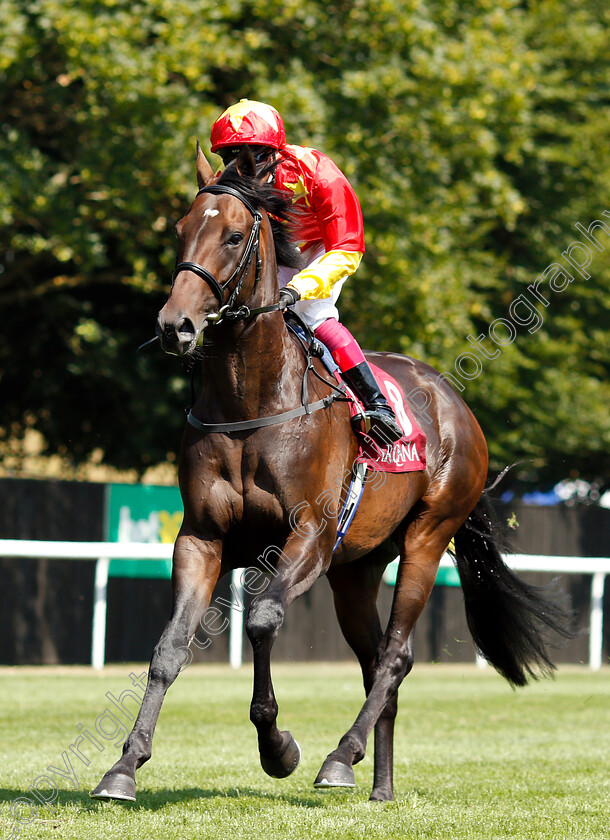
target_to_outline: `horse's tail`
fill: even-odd
[[[554,634],[565,639],[573,638],[573,615],[550,597],[547,590],[527,584],[511,571],[501,556],[502,537],[485,494],[454,537],[454,554],[463,589],[468,625],[478,651],[514,686],[524,686],[530,677],[536,678],[538,674],[549,675],[555,668],[546,652],[547,636]]]

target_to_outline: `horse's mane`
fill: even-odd
[[[268,214],[272,230],[277,264],[294,268],[302,268],[303,262],[300,252],[296,246],[291,230],[291,223],[296,216],[290,196],[276,189],[271,182],[264,183],[266,175],[271,173],[274,165],[262,167],[255,176],[240,174],[232,162],[223,171],[217,183],[235,189],[256,209],[261,209]]]

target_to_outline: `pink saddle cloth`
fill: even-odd
[[[360,447],[356,462],[366,463],[371,469],[392,473],[399,473],[424,470],[426,466],[426,436],[414,417],[402,390],[394,378],[377,366],[370,365],[375,377],[394,412],[397,420],[404,432],[404,436],[393,444],[379,445],[366,434],[358,432]],[[362,406],[350,390],[350,409],[352,417],[362,412]]]

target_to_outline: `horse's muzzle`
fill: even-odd
[[[156,334],[160,338],[162,349],[167,353],[180,356],[184,356],[193,350],[197,344],[198,332],[190,318],[185,317],[181,317],[176,320],[170,320],[166,321],[161,312],[158,317],[156,328]]]

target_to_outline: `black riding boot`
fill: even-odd
[[[368,363],[365,361],[346,371],[342,371],[342,375],[348,385],[362,402],[364,406],[365,432],[383,446],[395,442],[403,436],[404,432],[397,422],[394,412],[388,403],[379,386]],[[357,416],[354,422],[358,422]]]

